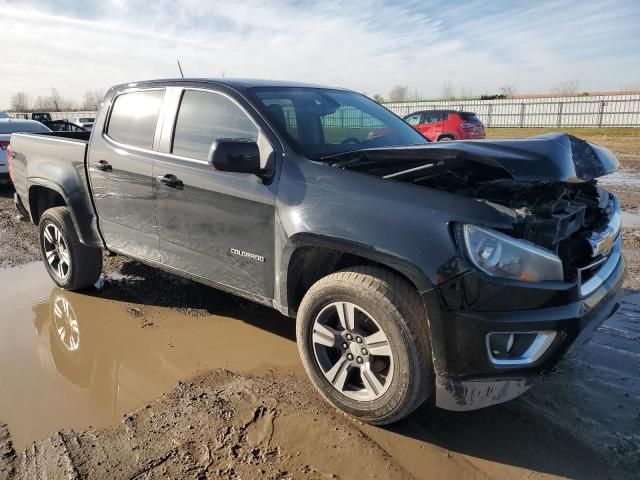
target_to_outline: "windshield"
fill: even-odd
[[[94,118],[85,117],[81,117],[79,120],[80,123],[92,123],[94,122]]]
[[[51,130],[42,124],[37,122],[13,121],[7,121],[3,122],[0,122],[0,134],[7,134],[23,132],[50,132]]]
[[[308,158],[316,160],[342,153],[369,148],[408,145],[424,144],[429,142],[409,125],[376,102],[362,95],[352,92],[318,88],[296,87],[278,87],[274,88],[251,88],[250,93],[257,101],[258,107],[270,119],[272,124],[288,141],[294,149]]]

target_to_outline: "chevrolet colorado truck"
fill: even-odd
[[[597,178],[615,171],[619,163],[608,150],[565,134],[548,134],[520,140],[431,143],[396,115],[361,94],[346,90],[291,83],[249,80],[174,79],[128,83],[108,90],[92,131],[12,135],[9,158],[17,208],[37,226],[44,265],[56,285],[71,290],[90,288],[101,275],[103,249],[270,306],[297,319],[297,341],[302,362],[314,386],[332,405],[365,422],[384,424],[403,418],[428,399],[446,410],[471,410],[506,401],[523,393],[573,345],[586,341],[597,326],[617,310],[625,266],[621,251],[621,217],[618,199],[598,185]]]

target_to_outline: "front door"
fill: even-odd
[[[129,255],[159,262],[159,243],[156,226],[152,184],[155,134],[162,102],[165,94],[165,89],[150,89],[122,93],[115,96],[110,112],[100,112],[110,120],[99,119],[100,123],[107,123],[103,132],[95,132],[92,138],[88,161],[88,170],[94,200],[103,236],[108,247]]]
[[[240,291],[253,297],[271,299],[273,295],[275,197],[275,182],[268,185],[255,175],[217,171],[209,164],[209,151],[213,142],[222,138],[243,138],[258,142],[261,147],[261,155],[268,155],[271,147],[247,113],[232,99],[225,94],[209,90],[186,89],[182,93],[168,151],[157,159],[153,170],[157,220],[162,263],[179,270],[216,283],[233,291]]]

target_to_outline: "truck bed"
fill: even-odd
[[[86,169],[86,156],[91,132],[48,132],[46,133],[25,133],[13,134],[10,141],[12,170],[15,190],[22,204],[32,216],[32,220],[36,223],[41,212],[37,205],[30,205],[30,192],[35,192],[34,188],[46,188],[57,192],[71,210],[73,219],[81,239],[88,244],[95,243],[95,237],[99,238],[96,226],[97,220],[91,199]]]

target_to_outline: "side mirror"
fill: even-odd
[[[222,171],[243,173],[256,174],[264,173],[265,169],[261,165],[259,148],[256,142],[238,139],[221,139],[213,144],[210,151],[210,163],[216,169]]]

